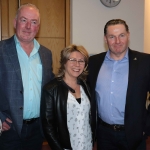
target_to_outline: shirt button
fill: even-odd
[[[110,93],[113,94],[113,92]]]
[[[20,107],[21,110],[23,110],[23,107]]]
[[[24,92],[20,91],[21,94],[24,94],[22,93]]]

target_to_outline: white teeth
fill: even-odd
[[[73,71],[78,72],[80,70],[78,69],[73,69]]]

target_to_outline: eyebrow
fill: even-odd
[[[72,57],[68,58],[69,59],[73,59],[80,60],[84,60],[84,58],[79,58],[79,59]]]
[[[23,16],[19,17],[22,18],[23,18],[27,20],[31,20]],[[33,21],[39,21],[36,19],[30,19]]]

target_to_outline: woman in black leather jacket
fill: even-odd
[[[86,69],[88,62],[89,57],[87,52],[83,46],[70,45],[61,51],[61,56],[59,72],[56,78],[48,83],[44,88],[41,103],[41,112],[42,124],[45,137],[50,146],[52,150],[92,150],[92,136],[90,124],[90,95],[88,87],[85,81],[87,73]]]

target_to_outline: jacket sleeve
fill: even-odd
[[[150,105],[148,105],[147,112],[146,124],[145,129],[144,131],[147,136],[150,136]]]
[[[60,143],[58,136],[57,129],[57,123],[55,113],[55,103],[53,90],[49,91],[47,90],[43,90],[41,104],[41,115],[43,131],[47,141],[50,146],[52,150],[63,150],[63,148]]]
[[[9,108],[8,107],[8,103],[5,96],[0,88],[0,98],[1,96],[0,101],[0,119],[2,123],[7,119],[5,118],[11,118],[9,117],[8,116],[6,112],[6,110],[7,112]]]
[[[144,131],[147,136],[150,136],[150,103],[147,108],[147,112],[146,117],[147,115],[146,120],[145,130]],[[148,93],[147,97],[147,101],[150,101],[150,78],[148,82],[148,87],[149,89],[147,95]],[[149,68],[148,66],[149,70],[150,70],[150,58],[148,59],[149,61]],[[150,77],[150,71],[149,72],[149,79]]]
[[[5,121],[7,117],[0,111],[0,116],[1,122],[4,122]]]

